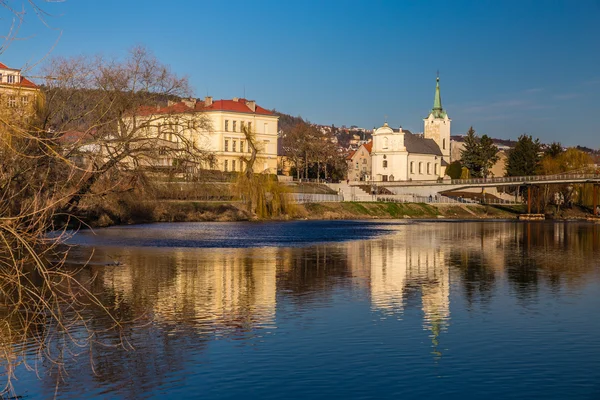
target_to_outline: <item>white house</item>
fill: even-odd
[[[446,168],[450,159],[450,129],[451,121],[442,107],[439,82],[438,76],[433,108],[428,117],[424,119],[424,132],[422,136],[398,129],[393,129],[386,123],[375,131],[373,135],[373,146],[371,154],[372,176],[373,180],[378,181],[436,180],[444,177]]]

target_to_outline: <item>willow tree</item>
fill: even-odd
[[[255,174],[254,166],[264,149],[262,144],[257,143],[255,132],[247,126],[243,126],[242,131],[248,144],[250,156],[241,156],[240,160],[244,165],[244,171],[238,174],[237,178],[233,186],[234,193],[241,198],[244,203],[247,210],[260,218],[264,218],[289,214],[293,211],[293,205],[289,200],[288,191],[284,186],[279,184],[274,176],[264,173]]]

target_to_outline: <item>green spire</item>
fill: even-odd
[[[436,80],[436,88],[434,100],[434,105],[432,111],[433,115],[437,118],[441,118],[445,117],[446,114],[442,107],[442,106],[439,81],[439,75]]]

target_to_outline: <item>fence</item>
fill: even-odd
[[[486,184],[499,183],[508,183],[515,182],[515,184],[526,182],[539,182],[556,181],[591,180],[600,180],[600,174],[590,173],[577,173],[575,174],[572,173],[568,174],[541,175],[533,176],[508,177],[488,178],[462,179],[452,179],[450,184],[475,184],[482,183]]]
[[[343,195],[331,194],[323,194],[301,193],[290,193],[289,195],[294,202],[301,203],[329,202],[339,202],[344,201]]]

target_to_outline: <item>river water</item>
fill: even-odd
[[[90,288],[125,322],[120,335],[101,328],[111,326],[106,316],[99,312],[93,319],[99,345],[70,359],[58,391],[58,398],[200,398],[207,399],[394,398],[411,399],[434,398],[507,398],[600,399],[600,224],[583,223],[453,222],[324,222],[304,221],[277,223],[200,223],[158,224],[108,228],[76,234],[70,241],[80,245],[71,252],[74,263],[90,262],[81,272],[82,279],[97,276]],[[35,372],[18,369],[15,391],[26,398],[53,397],[57,375],[42,361]],[[134,349],[110,345],[124,342]]]

